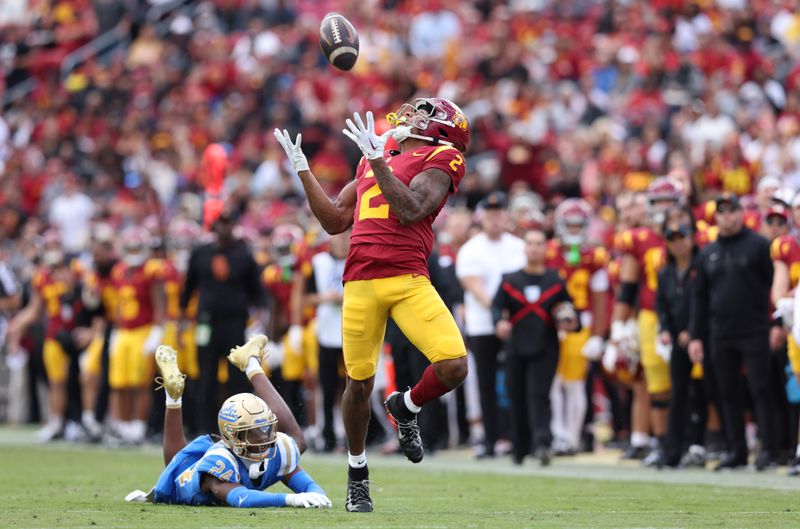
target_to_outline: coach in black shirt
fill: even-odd
[[[531,442],[542,465],[549,464],[552,435],[550,429],[551,411],[549,393],[555,374],[559,356],[558,330],[577,331],[580,325],[574,308],[567,293],[565,284],[556,270],[545,268],[546,238],[542,230],[527,231],[524,239],[527,264],[522,270],[504,275],[492,304],[492,313],[498,337],[507,341],[506,375],[511,405],[511,418],[514,464],[520,464],[531,448]]]
[[[190,257],[180,301],[184,315],[193,293],[198,292],[198,304],[196,334],[200,375],[197,388],[196,427],[202,432],[213,432],[217,430],[216,413],[219,407],[218,399],[217,372],[219,359],[225,356],[231,348],[244,342],[250,307],[264,307],[264,296],[258,267],[246,243],[233,239],[234,220],[230,211],[223,211],[213,225],[216,240],[193,250]],[[249,391],[246,376],[238,370],[230,369],[226,395]]]
[[[743,212],[737,196],[726,192],[717,201],[716,221],[719,228],[719,239],[704,248],[698,257],[695,300],[690,330],[692,340],[689,345],[689,354],[693,362],[701,362],[704,354],[703,343],[707,337],[719,389],[726,435],[730,451],[716,469],[733,468],[747,464],[747,446],[745,436],[742,377],[742,366],[746,368],[748,384],[754,401],[761,451],[756,460],[756,468],[762,469],[773,463],[775,454],[773,415],[770,408],[771,396],[769,368],[770,292],[773,274],[773,266],[770,256],[769,241],[743,226]]]

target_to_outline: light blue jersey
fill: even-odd
[[[300,454],[297,445],[291,437],[279,432],[275,444],[269,451],[268,458],[259,466],[251,471],[250,464],[237,457],[226,447],[222,441],[214,442],[210,435],[200,436],[187,445],[174,456],[162,473],[154,489],[154,502],[161,503],[192,505],[211,505],[219,503],[210,492],[203,491],[201,487],[203,476],[208,474],[224,481],[240,484],[248,489],[263,490],[286,477],[298,467]]]

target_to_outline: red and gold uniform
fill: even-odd
[[[655,305],[658,273],[666,260],[666,251],[662,238],[650,227],[641,227],[623,231],[618,241],[619,245],[618,250],[624,255],[630,255],[635,258],[640,270],[638,323],[641,364],[644,369],[648,392],[652,394],[665,392],[671,390],[671,383],[668,364],[656,353],[655,342],[657,336],[658,320]]]
[[[46,319],[45,330],[45,339],[43,347],[43,361],[48,381],[52,383],[61,383],[66,382],[69,364],[69,357],[56,338],[63,331],[71,331],[76,327],[75,317],[82,308],[80,296],[74,296],[74,289],[62,281],[56,280],[46,269],[41,269],[34,274],[32,281],[32,285],[42,301]]]
[[[313,326],[309,325],[310,319],[304,313],[302,345],[302,350],[298,351],[291,347],[288,336],[285,332],[290,323],[292,290],[294,285],[295,275],[299,273],[303,278],[303,285],[311,273],[310,254],[305,247],[299,246],[291,251],[296,254],[296,260],[289,266],[274,262],[266,266],[262,273],[262,283],[275,300],[277,335],[282,336],[282,342],[283,358],[281,368],[281,375],[284,380],[293,381],[302,380],[307,370],[316,371],[318,363],[318,345]]]
[[[565,280],[568,293],[576,309],[581,315],[583,326],[582,331],[569,333],[560,343],[560,353],[557,373],[561,379],[568,382],[585,380],[588,362],[582,354],[582,349],[591,335],[592,308],[591,303],[592,294],[591,285],[592,279],[598,271],[604,271],[609,263],[609,255],[605,248],[580,247],[576,263],[570,263],[568,257],[570,249],[555,239],[548,242],[546,257],[546,267],[557,269],[561,277]]]
[[[130,266],[123,262],[117,263],[112,270],[111,279],[116,291],[116,317],[117,335],[110,348],[109,365],[109,383],[112,389],[139,387],[147,382],[151,373],[151,366],[144,348],[154,322],[154,304],[151,292],[153,285],[162,279],[163,265],[160,259],[150,259],[140,266]]]
[[[381,190],[368,163],[363,158],[356,171],[357,195],[351,244],[344,271],[343,332],[343,347],[348,375],[357,380],[365,380],[375,374],[384,336],[387,317],[391,316],[410,341],[432,362],[466,356],[463,339],[452,316],[430,282],[427,261],[434,243],[432,224],[445,201],[430,214],[413,225],[405,226],[395,216]],[[385,161],[396,177],[407,187],[413,178],[425,170],[439,169],[451,177],[451,192],[455,192],[465,173],[464,158],[458,150],[450,146],[422,146],[401,153]]]
[[[771,248],[771,256],[773,260],[783,262],[789,271],[790,291],[794,291],[800,281],[800,242],[792,235],[785,235],[772,241]],[[800,373],[800,348],[790,332],[787,341],[788,354],[793,372]],[[800,317],[797,313],[794,317]]]

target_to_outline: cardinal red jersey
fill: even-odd
[[[800,243],[793,235],[785,235],[772,241],[771,246],[771,256],[774,261],[779,261],[785,263],[789,272],[790,288],[794,289],[800,281]]]
[[[296,261],[289,265],[284,265],[277,263],[272,263],[266,266],[262,272],[262,283],[266,289],[275,300],[278,313],[276,317],[279,323],[279,327],[289,324],[291,308],[291,296],[293,285],[293,278],[295,273],[299,271],[305,279],[311,275],[311,265],[309,260],[302,256],[298,256]]]
[[[568,245],[564,245],[560,241],[553,239],[548,242],[546,254],[546,267],[557,269],[561,277],[565,280],[568,293],[576,309],[580,311],[589,310],[591,306],[591,292],[590,283],[595,272],[608,266],[609,258],[608,253],[605,248],[599,247],[595,248],[584,246],[578,248],[574,257]]]
[[[181,283],[181,274],[170,259],[158,259],[159,267],[157,271],[157,278],[163,282],[165,294],[165,316],[167,320],[174,321],[180,319],[181,315],[180,305]]]
[[[132,267],[123,262],[117,263],[112,270],[111,277],[116,290],[117,312],[117,325],[124,329],[130,329],[153,323],[154,309],[151,291],[153,285],[161,279],[162,267],[160,260],[156,259],[151,259],[140,266]]]
[[[717,225],[710,225],[702,224],[698,221],[696,224],[696,229],[694,239],[697,246],[701,248],[717,240],[719,229]]]
[[[42,301],[46,317],[45,330],[46,338],[55,339],[59,332],[72,330],[75,326],[75,316],[81,309],[81,304],[80,296],[74,297],[74,291],[65,282],[56,280],[46,269],[41,269],[35,273],[32,279],[32,285]]]
[[[640,272],[639,291],[639,308],[647,310],[654,310],[657,285],[657,275],[665,260],[665,247],[662,239],[651,227],[640,227],[623,231],[618,241],[618,250],[624,255],[632,255],[638,263]]]
[[[427,260],[431,252],[434,240],[432,224],[448,197],[430,214],[413,225],[405,226],[395,216],[381,190],[368,163],[362,158],[356,172],[357,196],[350,250],[346,261],[343,280],[348,281],[391,277],[410,273],[428,276]],[[435,168],[443,171],[450,176],[451,186],[447,196],[456,191],[465,173],[464,158],[458,150],[450,146],[424,146],[401,153],[386,160],[395,177],[408,187],[414,177],[426,170]]]

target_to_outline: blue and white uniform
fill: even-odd
[[[282,480],[298,468],[300,453],[294,439],[283,433],[278,432],[274,446],[270,448],[267,458],[258,465],[249,465],[230,451],[222,441],[214,442],[210,435],[200,436],[180,450],[172,459],[162,473],[153,491],[153,502],[160,503],[195,505],[208,505],[223,504],[209,492],[202,490],[201,484],[204,475],[208,474],[222,481],[237,483],[248,489],[262,491],[277,482]],[[283,506],[285,502],[285,494],[275,494],[275,506]]]

